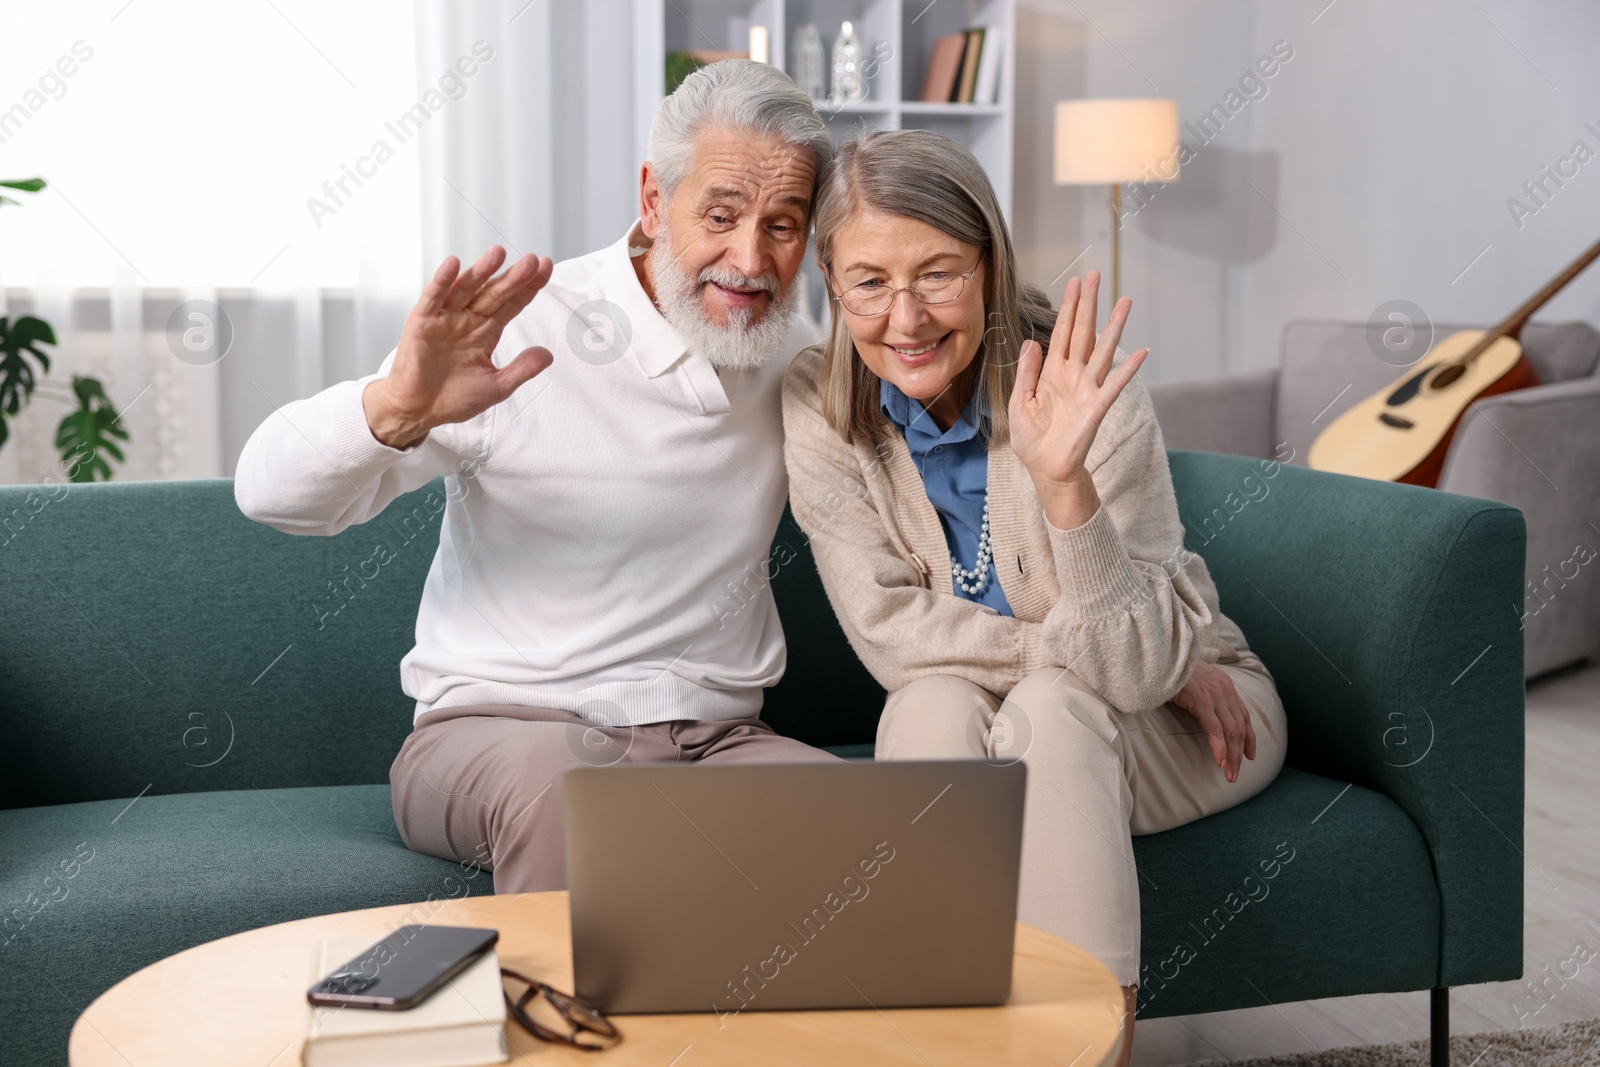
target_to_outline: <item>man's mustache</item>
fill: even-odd
[[[702,287],[711,281],[726,288],[741,289],[759,288],[775,298],[779,293],[778,279],[770,272],[755,276],[749,276],[732,268],[720,265],[706,268],[699,273],[699,282]]]

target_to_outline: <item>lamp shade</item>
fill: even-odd
[[[1120,98],[1071,100],[1055,104],[1054,175],[1055,184],[1113,184],[1137,180],[1165,182],[1178,180],[1178,109],[1176,100]]]

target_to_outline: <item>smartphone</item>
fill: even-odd
[[[340,967],[310,989],[307,996],[311,1004],[401,1011],[414,1007],[444,983],[470,965],[498,941],[498,930],[432,925],[405,925]]]

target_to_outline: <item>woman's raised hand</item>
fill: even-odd
[[[364,410],[374,438],[394,448],[405,448],[421,440],[435,426],[465,421],[508,398],[516,389],[553,363],[552,354],[544,347],[530,347],[500,368],[491,359],[505,327],[537,294],[551,278],[551,259],[524,254],[505,273],[495,276],[507,253],[495,245],[463,272],[456,257],[446,257],[407,318],[388,377],[370,382],[363,394]]]
[[[1029,472],[1049,512],[1051,497],[1081,492],[1094,497],[1084,464],[1104,416],[1148,355],[1148,349],[1138,350],[1108,375],[1115,351],[1132,303],[1127,297],[1116,302],[1103,332],[1096,334],[1099,273],[1092,270],[1082,282],[1076,277],[1069,279],[1047,352],[1031,338],[1021,346],[1016,382],[1009,403],[1012,448]]]

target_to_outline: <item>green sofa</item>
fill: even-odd
[[[435,549],[446,484],[439,481],[396,502],[377,520],[332,538],[290,537],[242,518],[227,480],[0,488],[0,908],[0,1063],[61,1064],[75,1015],[121,977],[178,950],[244,929],[337,910],[493,891],[490,874],[406,851],[392,822],[386,772],[411,725],[412,703],[399,689],[397,663],[410,645],[419,590]],[[1191,547],[1206,557],[1228,611],[1275,674],[1291,720],[1288,764],[1272,786],[1235,810],[1134,842],[1142,894],[1144,974],[1141,1016],[1164,1016],[1364,992],[1432,989],[1439,1023],[1452,985],[1514,978],[1522,974],[1523,678],[1519,618],[1525,535],[1521,513],[1497,502],[1323,474],[1216,454],[1173,452],[1169,457]],[[800,530],[786,514],[775,538],[797,556],[772,578],[790,648],[786,679],[767,694],[765,717],[782,733],[867,756],[884,694],[851,654],[824,596]],[[396,555],[376,572],[364,565],[381,539]]]

